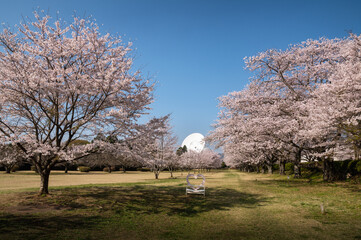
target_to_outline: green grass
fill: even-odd
[[[75,186],[54,186],[50,188],[51,195],[46,197],[37,196],[34,190],[9,189],[0,193],[0,239],[361,239],[361,184],[343,183],[323,183],[314,178],[311,182],[307,179],[288,179],[284,176],[241,173],[237,171],[206,172],[206,196],[197,195],[185,196],[185,174],[174,179],[164,178],[160,180],[145,180],[145,173],[130,173],[133,182],[100,184],[94,183]],[[27,175],[16,174],[15,179],[26,181]],[[58,178],[68,178],[66,174],[58,174]],[[322,203],[326,212],[322,214],[320,208]]]

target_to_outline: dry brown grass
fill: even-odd
[[[67,175],[62,171],[52,171],[50,176],[49,187],[70,186],[78,185],[95,184],[125,183],[144,182],[154,180],[154,174],[151,172],[125,172],[127,173],[119,172],[108,173],[106,172],[95,172],[83,173],[76,171],[69,171]],[[19,171],[19,172],[8,174],[3,173],[5,172],[0,172],[0,191],[9,190],[18,190],[31,189],[38,188],[40,183],[40,176],[32,171]],[[167,179],[170,177],[170,173],[165,172],[159,175],[159,179]],[[187,173],[175,172],[174,177],[184,177]]]

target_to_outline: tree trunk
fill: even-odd
[[[9,167],[5,167],[6,173],[10,174],[11,172],[11,168]]]
[[[69,166],[65,165],[65,173],[68,173],[68,167]]]
[[[333,181],[334,179],[333,172],[333,168],[332,161],[331,161],[328,159],[324,158],[323,161],[323,180],[326,181]]]
[[[39,195],[45,195],[49,194],[48,188],[49,182],[50,171],[45,171],[45,170],[40,172],[41,182],[40,186]]]
[[[171,178],[173,178],[173,172],[174,171],[170,170]]]
[[[354,145],[354,154],[355,160],[360,160],[361,153],[361,149],[356,145]]]
[[[112,166],[108,166],[108,173],[111,173],[112,172],[111,167]]]
[[[294,165],[294,178],[300,178],[301,176],[301,170],[300,163],[297,163],[297,161]]]
[[[295,161],[296,160],[294,164],[294,178],[300,178],[301,176],[301,166],[300,166],[302,150],[298,150],[296,153],[296,157]]]
[[[126,173],[126,168],[124,166],[122,167],[123,173]]]
[[[285,175],[285,161],[280,161],[279,168],[279,174],[281,175]]]
[[[267,165],[268,171],[269,174],[273,174],[273,167],[270,163],[270,165]]]
[[[154,171],[155,177],[155,179],[158,179],[159,173],[156,171]]]

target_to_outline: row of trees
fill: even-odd
[[[295,177],[301,176],[300,165],[301,160],[322,162],[324,180],[334,180],[335,172],[332,166],[332,161],[340,161],[348,159],[360,160],[361,145],[361,37],[351,33],[348,38],[340,39],[330,39],[308,40],[299,44],[291,45],[287,50],[268,50],[255,56],[245,58],[246,67],[254,73],[250,82],[243,90],[230,93],[220,98],[220,113],[214,129],[207,138],[224,148],[226,164],[236,167],[258,166],[265,165],[270,167],[276,163],[280,164],[281,174],[286,162],[293,162]]]
[[[50,16],[41,16],[35,12],[34,20],[28,19],[13,30],[6,27],[0,35],[0,123],[1,161],[8,169],[20,159],[30,162],[34,166],[41,177],[40,194],[48,194],[49,176],[55,165],[81,161],[93,164],[106,164],[111,171],[111,163],[115,162],[125,167],[134,159],[151,168],[157,178],[163,168],[174,169],[176,138],[172,135],[168,116],[151,119],[148,123],[140,124],[139,119],[150,110],[149,105],[153,100],[153,84],[133,68],[132,44],[123,42],[120,37],[102,33],[94,20],[74,18],[70,24],[57,20],[50,24]],[[97,136],[90,144],[80,139],[93,139]],[[109,137],[103,139],[101,135]]]
[[[147,123],[138,127],[139,131],[135,137],[121,141],[115,135],[106,137],[100,133],[92,142],[98,144],[97,151],[84,158],[77,162],[92,166],[107,166],[109,172],[113,166],[120,166],[124,169],[131,167],[144,167],[148,168],[155,174],[155,178],[158,179],[160,172],[164,170],[168,170],[173,178],[173,172],[179,169],[186,170],[197,169],[201,171],[216,168],[220,168],[222,161],[219,155],[210,149],[206,149],[201,152],[188,151],[186,146],[177,148],[177,139],[174,135],[170,123],[170,114],[160,118],[153,118]]]
[[[80,148],[85,148],[92,149],[87,154],[73,160],[65,161],[58,160],[57,166],[63,166],[66,173],[69,166],[73,165],[95,167],[105,167],[110,174],[115,167],[121,167],[125,173],[126,168],[149,168],[155,175],[156,180],[162,170],[168,170],[173,178],[174,170],[185,170],[198,169],[199,171],[212,169],[221,167],[222,161],[219,155],[210,149],[206,149],[201,152],[188,151],[186,146],[180,147],[176,150],[177,142],[177,138],[172,134],[170,123],[170,115],[164,117],[151,119],[147,124],[138,126],[138,132],[132,138],[124,139],[120,139],[114,135],[106,136],[100,132],[91,142],[84,140],[74,140],[69,145],[69,149]],[[20,164],[27,161],[26,156],[18,147],[8,143],[0,145],[0,165],[3,165],[8,173],[16,164]],[[90,145],[90,148],[85,145]]]

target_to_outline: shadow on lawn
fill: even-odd
[[[132,216],[137,218],[143,215],[153,215],[162,214],[192,217],[202,213],[214,210],[226,210],[236,207],[253,208],[261,205],[267,202],[267,199],[259,195],[240,192],[234,189],[220,188],[210,188],[206,190],[207,195],[185,195],[185,186],[166,186],[136,185],[127,187],[102,187],[72,188],[52,191],[52,195],[48,197],[36,197],[30,193],[23,195],[23,201],[17,206],[18,210],[25,207],[34,210],[23,215],[20,211],[16,211],[0,214],[0,239],[57,239],[55,238],[67,239],[67,229],[81,233],[82,239],[92,239],[91,236],[88,237],[84,235],[93,232],[89,230],[98,228],[102,221],[107,220],[111,215],[117,218],[121,217]],[[43,211],[45,207],[49,211]]]
[[[263,185],[278,188],[289,188],[291,189],[299,187],[322,187],[343,188],[348,190],[351,192],[361,192],[361,185],[356,183],[352,183],[344,181],[338,181],[328,182],[320,180],[313,181],[313,179],[304,177],[303,178],[297,179],[278,179],[266,180],[258,179],[260,180],[255,179],[254,183],[258,185]]]
[[[72,237],[70,236],[66,236],[65,230],[68,229],[76,230],[80,230],[85,234],[82,236],[86,236],[87,231],[91,229],[94,225],[100,218],[95,216],[82,216],[78,215],[66,216],[52,215],[54,216],[40,215],[24,215],[2,214],[0,217],[0,239],[6,240],[29,239],[56,239],[62,233],[66,240]]]
[[[216,210],[226,210],[235,207],[253,208],[261,205],[268,200],[260,195],[241,192],[234,189],[222,188],[210,188],[206,189],[206,196],[200,195],[185,195],[185,186],[163,186],[139,185],[126,187],[90,187],[79,189],[67,189],[52,191],[53,195],[49,198],[44,198],[36,200],[37,205],[41,200],[45,205],[70,211],[76,210],[97,213],[108,211],[117,214],[125,214],[129,213],[140,214],[161,214],[187,216],[194,216],[200,213]]]

